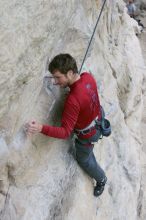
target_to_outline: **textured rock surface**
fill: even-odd
[[[142,147],[143,151],[141,152],[140,159],[142,166],[142,174],[141,187],[141,191],[139,201],[139,219],[145,219],[146,217],[146,183],[145,185],[146,177],[146,138],[145,134],[146,126],[146,86],[145,88],[146,81],[145,81],[143,85],[144,85],[143,90],[144,103],[144,107],[142,121],[142,128],[141,126],[142,133],[142,137],[143,145]],[[146,33],[144,28],[144,31],[142,35],[140,35],[140,41],[143,54],[144,60],[146,60]],[[140,16],[140,20],[141,19],[143,24],[145,25],[146,23],[146,13],[143,13],[141,18]],[[144,79],[146,80],[146,78]]]
[[[0,63],[1,67],[0,80],[0,174],[0,219],[5,220],[52,220],[70,220],[74,219],[79,220],[83,219],[88,220],[137,220],[139,216],[139,209],[142,203],[141,198],[142,191],[141,182],[142,177],[140,156],[143,152],[140,129],[143,104],[142,97],[142,86],[145,68],[138,39],[135,33],[137,26],[136,22],[127,15],[124,1],[107,1],[106,5],[84,68],[93,72],[98,84],[101,101],[111,122],[113,130],[112,136],[99,142],[94,149],[97,159],[106,171],[108,178],[108,184],[102,197],[97,199],[92,196],[93,184],[89,177],[87,177],[77,165],[69,151],[69,146],[73,144],[69,141],[64,141],[46,137],[42,135],[27,138],[23,132],[22,125],[29,119],[34,118],[43,123],[58,123],[61,110],[61,103],[57,100],[52,114],[48,115],[55,98],[51,93],[47,94],[43,87],[42,81],[45,74],[47,60],[60,52],[69,52],[75,57],[80,65],[100,10],[102,1],[52,0],[21,1],[16,0],[10,1],[6,0],[0,2],[0,48]]]

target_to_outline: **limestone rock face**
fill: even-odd
[[[0,219],[5,220],[83,220],[110,220],[136,220],[141,218],[141,198],[143,194],[141,182],[142,175],[141,170],[140,155],[144,155],[142,148],[140,126],[143,105],[142,94],[142,85],[146,68],[142,56],[138,38],[135,34],[137,23],[127,15],[125,4],[122,0],[116,1],[107,0],[83,69],[92,72],[97,81],[101,102],[112,125],[112,135],[99,141],[94,150],[97,159],[107,174],[108,182],[104,194],[98,199],[93,197],[93,184],[90,178],[79,168],[70,151],[70,147],[74,143],[70,140],[65,141],[46,137],[40,134],[27,138],[22,125],[30,119],[35,119],[42,123],[51,123],[55,125],[59,123],[63,101],[58,98],[65,95],[55,87],[51,89],[56,93],[47,93],[43,85],[43,78],[46,74],[48,59],[59,53],[70,53],[76,58],[79,68],[80,66],[102,5],[103,1],[86,0],[57,0],[28,0],[0,1],[0,64],[1,68],[0,77],[0,193]]]
[[[141,10],[146,9],[146,0],[139,0],[141,1],[136,0],[136,4]]]

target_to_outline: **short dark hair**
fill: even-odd
[[[60,54],[56,56],[51,60],[51,61],[49,65],[48,69],[52,74],[57,70],[61,72],[61,73],[66,75],[69,70],[72,70],[74,74],[75,73],[78,73],[78,70],[76,62],[74,58],[69,54]]]

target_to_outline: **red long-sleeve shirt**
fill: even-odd
[[[88,73],[82,73],[80,79],[78,80],[70,86],[70,91],[66,99],[62,116],[61,125],[60,127],[45,125],[44,124],[41,133],[52,137],[64,139],[68,138],[73,131],[73,130],[78,129],[83,129],[89,125],[96,117],[101,118],[100,108],[100,104],[98,95],[96,82],[92,75]],[[88,138],[92,136],[97,131],[93,130],[89,134],[83,135],[85,136],[81,135],[80,134],[81,138]]]

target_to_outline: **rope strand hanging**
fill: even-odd
[[[88,45],[86,52],[84,57],[80,68],[79,73],[80,74],[84,63],[87,55],[92,41],[96,30],[98,24],[102,13],[106,2],[106,0],[104,0],[102,7],[100,11],[100,13],[97,19],[93,32]]]

